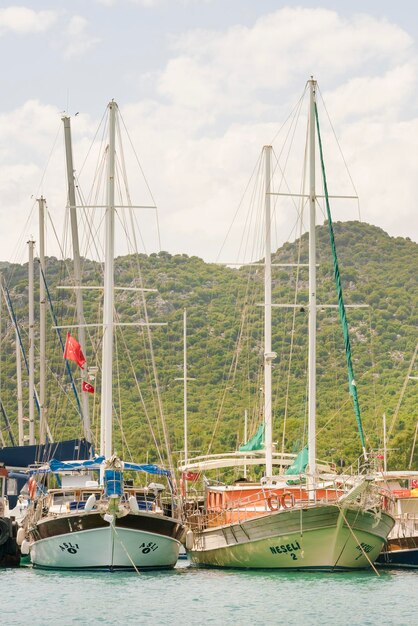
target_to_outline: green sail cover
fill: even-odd
[[[334,275],[338,296],[338,302],[340,318],[343,332],[348,373],[349,392],[353,398],[354,410],[356,418],[361,442],[365,458],[367,461],[367,455],[365,445],[365,439],[360,410],[352,362],[350,342],[347,318],[344,304],[342,288],[338,263],[334,233],[330,209],[327,184],[319,125],[319,120],[317,107],[315,102],[315,113],[322,173],[326,204],[330,240],[332,249],[334,270]]]
[[[264,426],[262,423],[259,427],[255,435],[244,445],[240,446],[239,451],[243,452],[260,450],[264,448]]]
[[[295,475],[300,474],[304,472],[308,464],[308,448],[306,445],[299,453],[291,466],[289,466],[284,475]]]

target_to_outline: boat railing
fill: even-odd
[[[183,511],[188,524],[192,530],[202,530],[209,527],[215,527],[233,523],[240,523],[250,518],[266,514],[275,511],[294,509],[298,510],[319,504],[339,505],[340,498],[353,489],[353,480],[338,475],[323,477],[314,487],[310,488],[305,476],[291,476],[290,484],[286,483],[287,476],[282,476],[280,480],[270,484],[262,485],[249,493],[236,491],[241,487],[245,489],[251,489],[251,483],[238,483],[232,488],[223,488],[218,483],[207,487],[204,493],[194,490],[193,497],[183,500]],[[385,492],[371,481],[354,496],[358,506],[376,510],[382,508],[386,510],[391,510],[394,501],[389,492]]]

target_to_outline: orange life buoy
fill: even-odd
[[[29,494],[31,499],[34,500],[36,493],[37,488],[37,484],[35,479],[32,475],[29,479],[28,484],[28,488]]]
[[[272,492],[267,498],[267,504],[269,508],[271,511],[275,511],[279,510],[281,501],[279,497],[276,493]]]
[[[283,509],[288,509],[293,507],[294,505],[294,494],[288,491],[282,493],[280,500],[280,503]],[[290,497],[290,502],[289,500]]]

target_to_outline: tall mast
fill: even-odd
[[[28,241],[29,253],[28,276],[28,289],[29,311],[29,445],[35,445],[35,401],[34,396],[35,392],[34,377],[34,240]]]
[[[271,177],[271,158],[272,146],[264,146],[265,158],[265,245],[264,300],[264,339],[265,343],[264,350],[264,418],[265,430],[264,434],[265,444],[266,466],[266,476],[271,477],[273,472],[272,465],[272,361],[276,355],[272,352],[271,341],[271,313],[272,309],[271,302],[271,197],[270,193]]]
[[[315,99],[316,81],[312,79],[309,81],[310,91],[309,124],[309,205],[310,212],[309,217],[309,318],[308,331],[309,341],[308,364],[308,447],[309,469],[313,486],[316,469],[316,318],[317,314],[316,295],[316,216],[315,206],[316,202],[315,177]]]
[[[84,321],[83,299],[81,287],[81,266],[79,242],[76,203],[72,146],[70,117],[63,115],[63,117],[66,158],[68,189],[68,196],[72,237],[73,257],[77,317],[79,326],[78,333],[78,339],[84,355],[86,355],[85,320]],[[87,441],[91,442],[92,439],[89,412],[89,403],[88,398],[89,394],[82,392],[81,397],[84,431],[84,435]],[[87,367],[81,374],[82,381],[87,381]]]
[[[45,275],[45,200],[42,196],[38,199],[39,213],[39,245],[40,275],[39,296],[40,316],[39,321],[40,335],[39,339],[40,343],[39,384],[39,400],[40,422],[40,444],[46,444],[46,293],[44,280]]]
[[[187,464],[188,458],[188,432],[187,413],[188,409],[187,404],[187,312],[184,308],[183,321],[183,326],[184,360],[183,373],[184,379],[183,393],[184,391],[184,464]]]
[[[18,417],[18,445],[23,447],[24,443],[24,433],[23,410],[23,402],[22,381],[21,358],[21,351],[20,340],[18,331],[16,326],[15,332],[16,358],[17,389]]]
[[[112,414],[113,410],[112,383],[113,340],[114,324],[113,310],[114,306],[114,238],[115,172],[115,120],[117,105],[113,100],[108,104],[109,112],[109,135],[108,158],[107,203],[105,218],[105,249],[104,282],[103,327],[102,370],[101,413],[101,436],[100,453],[108,459],[112,453]]]

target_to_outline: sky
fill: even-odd
[[[271,143],[301,95],[311,74],[316,78],[358,197],[361,219],[384,229],[392,236],[409,237],[418,243],[418,8],[413,0],[288,1],[264,0],[25,0],[16,5],[3,0],[0,10],[0,50],[2,61],[0,112],[0,260],[24,262],[26,253],[24,243],[37,233],[35,210],[37,196],[44,195],[58,233],[63,228],[66,202],[66,189],[61,117],[64,112],[72,116],[73,148],[76,170],[81,172],[109,100],[116,99],[158,209],[162,250],[198,256],[208,261],[216,260],[263,145]],[[286,213],[279,218],[276,246],[290,237],[296,216]],[[358,203],[352,202],[336,209],[335,219],[359,219]],[[146,252],[158,251],[158,241],[152,237]],[[135,172],[134,154],[127,155],[128,166]],[[46,252],[58,254],[51,237]],[[84,191],[93,170],[85,168]],[[340,158],[329,155],[331,170]],[[238,246],[240,234],[230,235]]]

